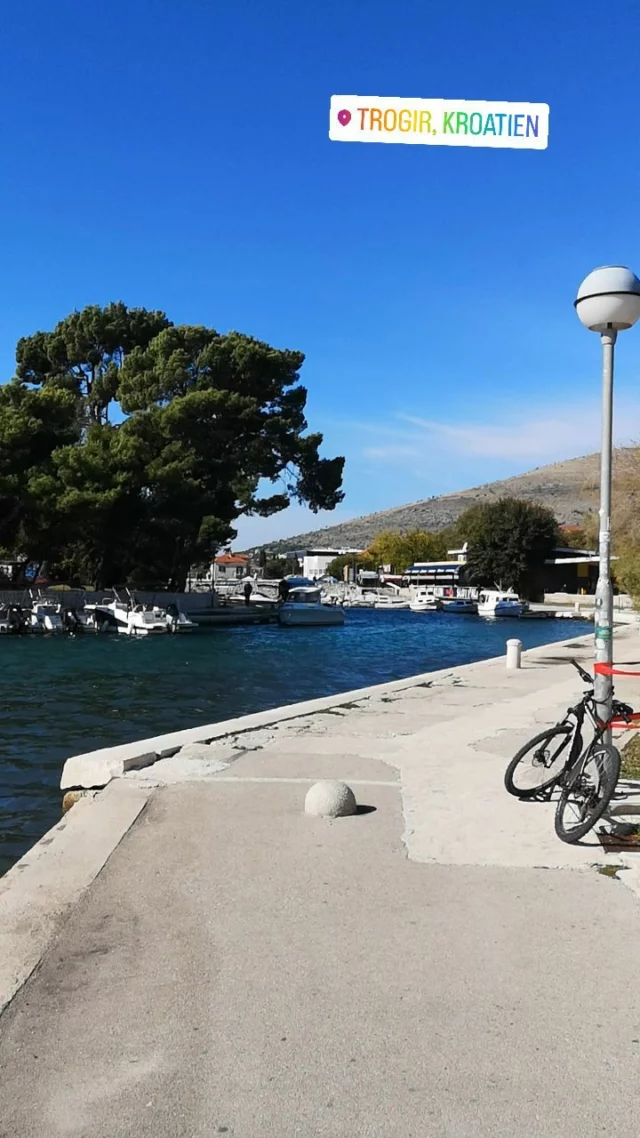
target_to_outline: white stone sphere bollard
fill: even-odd
[[[506,665],[507,669],[519,669],[521,665],[522,642],[518,639],[509,639],[506,643]]]
[[[353,815],[357,808],[354,793],[346,783],[336,780],[321,780],[312,785],[305,798],[305,812],[310,815],[330,817],[334,818]]]

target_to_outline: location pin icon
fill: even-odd
[[[337,117],[339,122],[342,126],[346,126],[351,120],[351,111],[344,109],[339,112]]]

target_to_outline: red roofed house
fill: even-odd
[[[248,575],[250,567],[249,557],[226,552],[216,557],[213,564],[213,585],[232,584]]]

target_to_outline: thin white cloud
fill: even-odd
[[[462,456],[467,459],[491,459],[536,465],[568,458],[600,449],[600,411],[597,403],[560,405],[554,408],[533,409],[524,398],[517,398],[517,408],[498,420],[450,423],[408,414],[397,414],[396,421],[407,424],[404,434],[404,441],[386,445],[384,441],[386,430],[382,433],[380,446],[366,445],[361,452],[367,457],[388,460],[402,460],[428,453],[432,463],[435,452],[447,457]],[[618,445],[627,444],[637,438],[640,431],[640,404],[627,399],[619,401],[616,410],[616,441]]]

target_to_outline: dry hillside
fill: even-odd
[[[592,454],[536,469],[525,474],[454,493],[422,500],[286,539],[270,545],[273,550],[299,550],[312,547],[345,548],[366,548],[376,534],[387,530],[404,531],[415,529],[436,532],[453,523],[468,506],[506,496],[519,497],[551,508],[561,524],[579,524],[584,516],[595,508],[599,479],[599,454]]]

